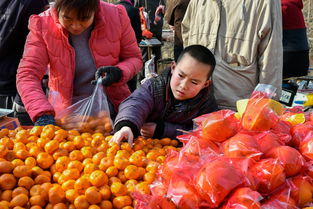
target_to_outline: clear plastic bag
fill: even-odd
[[[77,130],[81,132],[97,133],[101,133],[107,135],[109,135],[112,130],[112,121],[110,117],[110,112],[107,97],[104,91],[103,92],[103,87],[101,82],[101,78],[99,78],[96,85],[92,95],[70,106],[63,111],[57,116],[56,120],[57,124],[63,128],[68,130],[73,129]]]
[[[271,99],[275,94],[276,88],[270,85],[262,84],[258,84],[251,96],[245,109],[244,113],[242,117],[241,124],[244,129],[252,131],[266,131],[273,127],[277,124],[279,120],[279,116],[282,115],[284,110],[283,105]]]

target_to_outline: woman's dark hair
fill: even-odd
[[[179,63],[182,58],[183,58],[185,54],[188,54],[195,59],[200,62],[208,65],[212,66],[212,68],[209,73],[208,76],[209,79],[212,74],[216,64],[216,61],[214,56],[211,51],[207,48],[201,45],[191,45],[187,47],[182,51],[177,60],[177,63]]]
[[[61,10],[68,12],[72,10],[78,11],[77,12],[77,18],[80,20],[82,20],[86,18],[86,17],[90,17],[92,13],[96,12],[98,9],[100,0],[55,0],[55,7],[58,14],[59,14]]]

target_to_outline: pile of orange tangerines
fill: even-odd
[[[127,143],[117,144],[109,142],[111,136],[106,137],[100,133],[80,133],[74,130],[66,131],[57,126],[49,125],[42,127],[36,126],[30,129],[19,128],[12,130],[4,129],[0,130],[0,209],[7,208],[20,209],[24,208],[39,209],[43,208],[52,209],[74,208],[79,209],[132,209],[135,204],[130,194],[135,190],[143,194],[150,194],[149,186],[155,179],[158,166],[164,162],[166,153],[170,150],[179,150],[177,141],[168,138],[158,139],[148,139],[138,138],[132,147]]]

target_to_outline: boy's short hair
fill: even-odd
[[[195,59],[200,62],[208,65],[212,66],[212,68],[210,72],[208,74],[208,79],[210,78],[214,70],[216,65],[216,61],[214,56],[213,54],[208,48],[201,45],[191,45],[187,47],[182,51],[177,60],[177,63],[179,63],[186,53],[187,54],[188,54]]]
[[[97,11],[99,6],[100,0],[55,0],[55,4],[54,6],[56,9],[58,15],[60,11],[63,10],[66,12],[73,10],[76,10],[77,12],[77,18],[80,20],[82,20],[86,18],[86,17],[90,17],[92,13]]]

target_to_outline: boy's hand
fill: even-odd
[[[148,123],[143,124],[143,125],[140,131],[141,135],[146,138],[152,138],[154,134],[157,124],[155,123],[150,123],[152,122]]]
[[[123,127],[118,131],[114,134],[110,141],[110,142],[114,142],[118,144],[122,143],[120,142],[126,139],[131,146],[132,146],[134,137],[132,132],[131,128],[130,128],[126,126]]]

